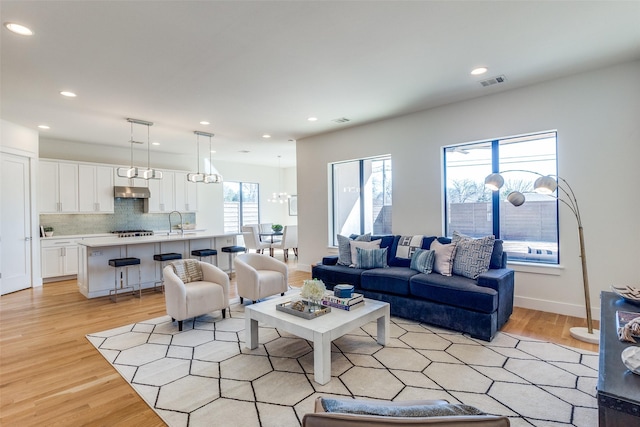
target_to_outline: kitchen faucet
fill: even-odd
[[[180,219],[181,227],[180,225],[181,234],[184,235],[184,226],[182,214],[178,211],[175,210],[169,213],[169,226],[170,224],[169,230],[169,234],[171,234],[172,226],[171,219],[171,215],[174,213],[178,213],[179,217],[180,215]]]

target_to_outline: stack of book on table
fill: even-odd
[[[323,305],[349,311],[364,306],[364,296],[361,294],[353,293],[351,297],[344,297],[346,298],[337,297],[330,293],[326,293],[322,299],[322,303]]]

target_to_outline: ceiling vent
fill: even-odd
[[[336,123],[345,123],[350,121],[350,119],[343,117],[341,118],[333,119],[332,121]]]
[[[503,74],[499,76],[480,81],[480,84],[484,87],[485,87],[506,82],[506,78]]]

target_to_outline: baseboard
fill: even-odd
[[[554,301],[518,296],[514,296],[514,306],[541,311],[581,318],[586,318],[586,313],[584,305],[580,305]],[[592,307],[592,316],[594,320],[600,320],[600,307]]]

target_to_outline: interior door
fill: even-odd
[[[0,291],[2,295],[31,287],[31,237],[30,210],[30,164],[28,158],[4,153],[0,153],[1,164],[0,175],[1,206],[0,211],[0,249]]]

